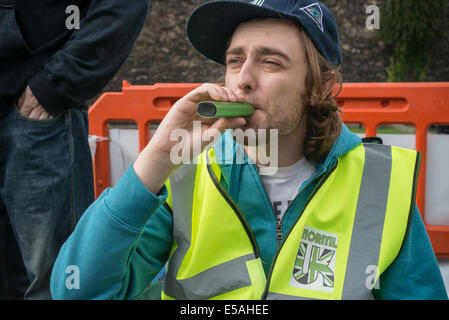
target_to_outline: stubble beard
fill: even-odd
[[[256,123],[252,124],[250,119],[249,123],[241,128],[244,131],[249,130],[253,130],[256,132],[261,129],[266,131],[267,141],[270,141],[270,136],[274,129],[277,131],[277,139],[281,142],[290,137],[290,135],[294,133],[305,119],[305,104],[304,95],[298,92],[295,97],[285,103],[291,107],[295,112],[281,113],[279,118],[278,111],[284,109],[271,103],[265,104],[261,112],[265,113],[262,123]],[[244,146],[248,146],[247,142],[246,140]],[[263,144],[264,140],[259,142]]]

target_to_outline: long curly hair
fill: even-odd
[[[306,92],[303,96],[303,103],[305,108],[306,124],[306,134],[304,144],[304,154],[307,159],[315,162],[319,162],[326,158],[326,157],[340,133],[342,126],[342,120],[338,113],[339,109],[334,99],[340,93],[342,85],[342,77],[339,71],[339,67],[333,68],[327,61],[318,51],[301,26],[298,25],[303,39],[308,67],[305,83]]]

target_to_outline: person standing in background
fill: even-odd
[[[60,247],[72,231],[82,214],[94,199],[92,160],[88,143],[88,119],[86,101],[99,93],[118,70],[130,53],[137,38],[144,25],[149,10],[150,0],[39,0],[0,0],[0,271],[0,299],[51,299],[49,285],[51,271]]]

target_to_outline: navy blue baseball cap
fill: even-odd
[[[258,18],[283,18],[298,21],[323,57],[334,67],[341,64],[342,58],[336,21],[331,11],[320,2],[315,0],[253,0],[248,2],[235,0],[221,0],[207,2],[196,8],[191,14],[187,23],[187,34],[190,41],[197,50],[207,57],[221,64],[225,64],[225,54],[229,40],[238,25],[243,22]]]

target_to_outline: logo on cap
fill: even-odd
[[[250,1],[250,3],[255,5],[262,6],[262,4],[263,4],[265,0],[254,0]]]
[[[307,14],[318,26],[323,33],[324,33],[323,22],[322,24],[323,14],[321,8],[318,3],[314,3],[307,6],[300,8],[300,10],[301,10]]]

